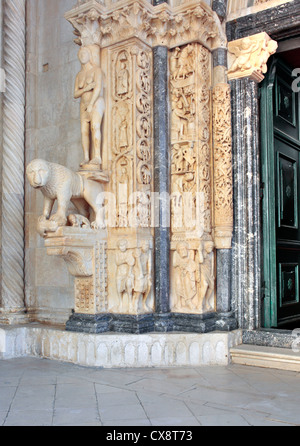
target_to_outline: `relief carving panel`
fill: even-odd
[[[171,164],[171,245],[172,254],[171,275],[171,305],[172,311],[194,313],[201,313],[214,310],[214,257],[212,233],[212,189],[213,185],[212,166],[211,109],[212,105],[211,90],[211,53],[200,44],[189,44],[182,47],[177,47],[170,52],[170,89],[172,109],[171,122],[171,143],[172,147]],[[206,252],[204,247],[211,244],[211,266],[207,268]],[[208,280],[209,286],[204,285]]]
[[[108,165],[112,175],[112,180],[108,188],[115,197],[116,210],[114,225],[109,229],[108,258],[109,269],[115,272],[108,280],[108,292],[109,308],[111,312],[127,314],[139,314],[153,311],[152,266],[153,246],[153,234],[151,226],[151,194],[153,190],[153,149],[152,126],[152,50],[137,39],[132,39],[125,43],[110,47],[107,52],[109,64],[108,78],[110,79],[108,96],[109,104],[107,111],[110,125],[108,127],[110,152]]]

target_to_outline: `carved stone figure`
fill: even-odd
[[[278,43],[270,38],[270,37],[264,32],[247,37],[229,42],[228,47],[228,60],[229,64],[228,77],[230,80],[239,78],[248,77],[260,83],[264,79],[264,75],[267,71],[267,62],[270,56],[275,53],[278,47]]]
[[[75,214],[70,214],[68,217],[68,221],[71,226],[75,227],[90,228],[90,224],[89,220],[85,217],[81,215]]]
[[[249,38],[244,38],[241,42],[240,46],[231,47],[231,51],[236,55],[236,59],[229,71],[230,73],[239,70],[243,71],[251,69],[251,59],[252,53],[256,51],[259,47],[260,43]]]
[[[203,310],[209,311],[214,310],[214,279],[215,281],[214,272],[214,254],[213,252],[214,244],[211,240],[204,243],[203,256],[203,262],[200,267],[201,275],[200,285],[201,295],[201,305]]]
[[[179,242],[177,245],[173,263],[175,271],[175,278],[174,278],[176,298],[175,310],[180,311],[183,309],[189,309],[193,310],[196,309],[197,299],[197,284],[200,280],[197,264],[190,256],[189,248],[187,242]]]
[[[121,61],[120,65],[120,69],[117,76],[117,95],[121,97],[127,93],[128,93],[129,87],[129,72],[127,68],[126,61],[127,61],[126,54],[125,56],[119,60]]]
[[[124,302],[125,294],[127,295],[128,303],[130,307],[132,307],[133,301],[134,278],[133,269],[135,262],[134,258],[131,251],[127,249],[128,244],[126,240],[120,240],[118,247],[119,249],[116,254],[116,263],[117,267],[116,280],[117,285],[118,305],[118,310],[121,311],[125,308]]]
[[[187,99],[184,93],[178,89],[174,89],[172,104],[173,118],[173,122],[172,126],[173,134],[174,136],[177,132],[177,139],[183,139],[187,135],[188,123],[188,116],[189,104]]]
[[[134,283],[133,306],[133,310],[138,311],[139,305],[141,305],[141,309],[146,311],[151,309],[147,304],[147,300],[149,296],[151,290],[152,284],[151,272],[152,266],[151,255],[149,242],[146,239],[142,244],[141,248],[135,249],[133,255],[135,259],[134,272]]]
[[[39,218],[39,224],[43,224],[43,232],[56,231],[57,227],[64,226],[67,224],[67,210],[70,200],[75,206],[79,212],[87,218],[89,214],[88,206],[91,206],[95,215],[95,219],[90,226],[94,229],[101,229],[105,228],[104,215],[104,208],[100,198],[103,191],[103,184],[90,180],[79,174],[73,172],[66,167],[39,159],[34,159],[27,167],[26,173],[30,183],[33,188],[41,190],[44,196],[44,203],[43,214]],[[57,201],[57,212],[51,216],[52,209],[56,199]]]
[[[78,55],[82,67],[76,78],[75,85],[74,98],[81,98],[80,110],[81,120],[82,143],[84,155],[84,160],[81,164],[82,167],[86,164],[100,166],[102,162],[101,153],[101,124],[105,108],[105,104],[103,96],[103,86],[102,71],[100,67],[100,50],[97,44],[80,48]]]

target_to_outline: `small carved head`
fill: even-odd
[[[213,251],[214,247],[214,242],[212,241],[207,241],[206,243],[205,241],[204,247],[205,251],[209,254]]]
[[[68,220],[71,226],[75,227],[79,227],[79,223],[77,218],[75,214],[71,214],[68,216]]]
[[[127,240],[122,240],[120,241],[119,241],[118,245],[119,249],[121,252],[125,252],[127,249],[128,244]]]
[[[89,62],[91,58],[90,51],[85,47],[81,47],[78,53],[78,58],[79,60],[83,65],[88,63]]]
[[[40,188],[46,185],[48,181],[50,172],[49,169],[49,165],[46,161],[39,159],[35,159],[28,165],[26,170],[26,174],[31,186],[34,188]]]
[[[188,248],[189,250],[189,247],[187,243],[183,242],[179,242],[176,247],[176,250],[178,254],[179,254],[181,258],[185,258],[188,257],[189,253]]]
[[[147,253],[148,252],[150,248],[150,244],[148,240],[144,240],[142,243],[141,248],[143,253]]]

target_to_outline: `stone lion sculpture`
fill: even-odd
[[[87,218],[89,217],[89,205],[95,213],[95,220],[90,224],[93,229],[105,229],[104,216],[104,211],[102,195],[104,186],[100,183],[86,178],[59,164],[51,163],[41,159],[34,159],[27,167],[26,174],[31,186],[36,189],[41,190],[44,197],[44,202],[43,215],[39,217],[38,224],[38,231],[43,235],[48,231],[56,231],[58,227],[67,225],[67,211],[70,201],[74,204],[80,214]],[[56,199],[57,201],[57,212],[51,216],[51,213]]]

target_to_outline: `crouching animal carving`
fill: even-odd
[[[88,219],[89,213],[89,206],[93,209],[95,216],[95,220],[90,224],[93,229],[105,229],[104,216],[104,211],[102,195],[104,186],[100,183],[86,178],[77,173],[73,172],[64,166],[49,162],[39,159],[35,159],[27,166],[26,173],[31,186],[36,189],[41,190],[44,197],[44,202],[43,215],[39,217],[38,226],[38,230],[43,236],[46,230],[55,232],[58,227],[67,225],[67,211],[70,200],[73,203],[81,215]],[[52,209],[56,199],[57,201],[57,212],[51,216]]]
[[[79,228],[81,227],[84,228],[90,228],[91,225],[90,224],[89,220],[85,217],[81,215],[75,214],[70,214],[68,217],[68,221],[71,226]]]

